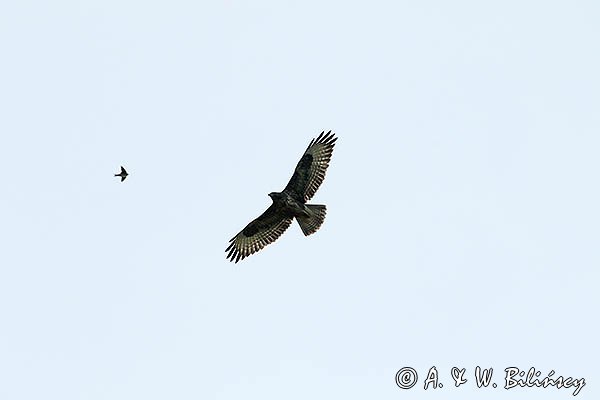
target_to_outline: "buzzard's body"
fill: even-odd
[[[246,226],[243,230],[230,240],[230,244],[226,250],[229,259],[236,262],[260,250],[267,245],[275,241],[290,225],[295,217],[303,232],[307,236],[317,231],[323,222],[326,214],[326,205],[305,204],[315,193],[323,181],[325,173],[331,159],[333,149],[337,138],[329,131],[326,135],[323,131],[316,139],[313,139],[297,165],[292,177],[288,184],[282,192],[273,192],[269,194],[273,202],[271,206],[261,215]]]

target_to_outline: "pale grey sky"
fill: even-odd
[[[600,160],[600,4],[592,1],[415,2],[279,1],[13,1],[0,4],[0,167],[2,171],[0,251],[0,399],[388,399],[411,398],[568,399],[574,389],[503,388],[504,369],[511,366],[587,380],[577,398],[598,398],[598,322],[600,266]],[[236,265],[225,261],[227,241],[270,204],[267,193],[283,189],[308,142],[321,131],[333,129],[339,137],[327,177],[312,202],[329,206],[325,223],[316,234],[305,239],[296,223],[274,244]],[[476,389],[472,372],[476,366],[493,367],[498,389]],[[396,372],[407,365],[418,370],[419,384],[405,392],[394,383]],[[423,391],[423,377],[434,364],[445,387]],[[469,382],[457,389],[449,377],[452,366],[466,367]],[[124,184],[112,176],[122,164],[131,172]]]

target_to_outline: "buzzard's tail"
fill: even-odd
[[[326,205],[305,205],[308,209],[310,215],[307,217],[298,217],[296,218],[305,236],[307,236],[317,231],[320,227],[324,221],[326,213]]]

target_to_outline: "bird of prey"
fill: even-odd
[[[115,177],[121,177],[121,182],[123,182],[128,175],[128,174],[124,167],[122,165],[121,167],[121,172],[118,174],[114,174]]]
[[[268,193],[272,200],[271,206],[261,215],[248,224],[245,228],[229,241],[229,245],[226,249],[227,254],[226,259],[237,262],[258,251],[278,239],[291,224],[295,217],[303,233],[307,236],[317,231],[323,223],[326,213],[326,205],[306,204],[308,200],[312,198],[323,181],[329,164],[337,137],[330,130],[327,134],[323,131],[317,138],[312,140],[297,165],[289,182],[282,192],[274,192]]]

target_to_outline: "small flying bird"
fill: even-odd
[[[128,175],[128,173],[127,172],[123,166],[121,166],[121,172],[118,174],[114,174],[115,177],[121,177],[121,182],[123,182]]]
[[[317,231],[323,223],[326,213],[326,205],[306,204],[308,200],[312,198],[323,181],[329,164],[337,137],[330,130],[327,134],[323,131],[317,138],[312,140],[296,167],[294,172],[289,182],[282,192],[274,192],[268,193],[272,200],[272,204],[264,213],[248,224],[245,228],[229,241],[229,245],[225,251],[229,252],[226,257],[235,263],[260,250],[280,237],[291,224],[295,217],[303,233],[307,236]]]

